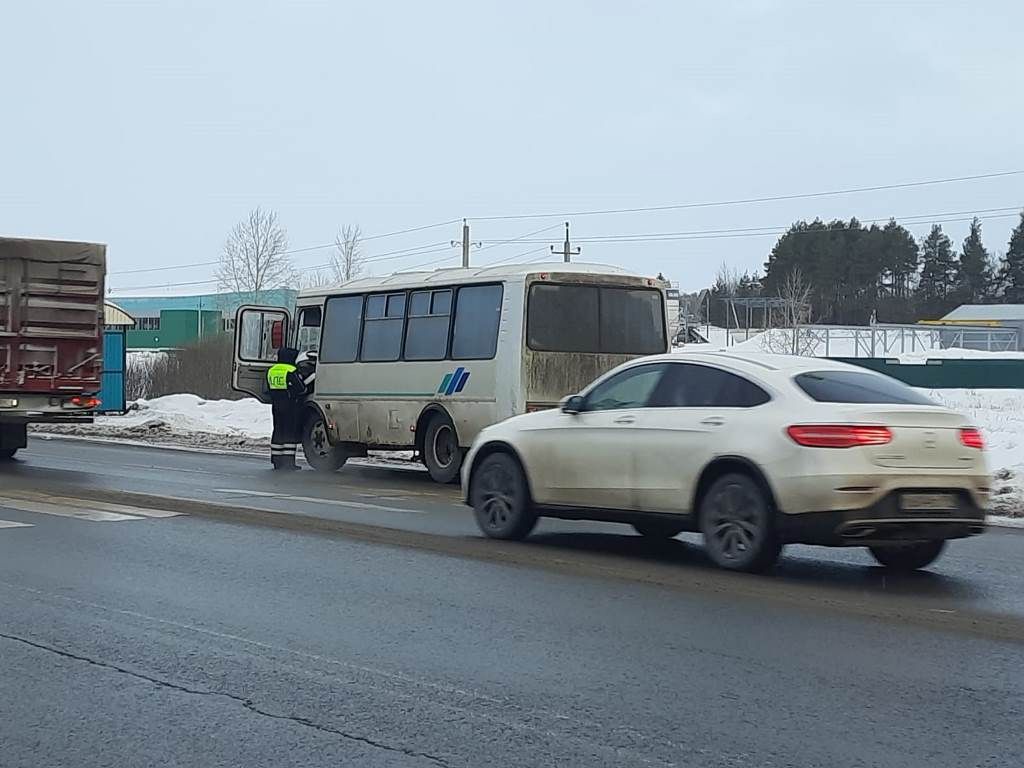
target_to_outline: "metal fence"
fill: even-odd
[[[1009,328],[950,325],[933,326],[921,325],[878,324],[869,326],[808,325],[795,329],[770,329],[764,332],[762,346],[768,351],[809,356],[861,358],[879,358],[910,353],[926,353],[942,349],[959,348],[992,352],[1019,351],[1021,339],[1018,329]]]

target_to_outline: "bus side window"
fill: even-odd
[[[367,297],[366,314],[363,323],[363,337],[360,360],[369,362],[382,361],[394,361],[400,359],[404,324],[406,293],[371,295]]]
[[[503,289],[501,285],[463,286],[457,294],[451,358],[458,360],[481,359],[490,359],[495,356],[502,305]]]
[[[363,310],[363,295],[334,297],[327,301],[325,318],[320,348],[319,362],[324,363],[345,363],[355,361],[358,351]]]
[[[404,360],[443,360],[447,354],[452,296],[452,289],[430,291],[415,291],[410,294],[409,307],[409,317],[406,331]]]

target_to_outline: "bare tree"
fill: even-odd
[[[356,225],[347,225],[337,234],[335,242],[335,251],[332,255],[331,262],[331,268],[337,282],[342,283],[347,282],[357,277],[362,273],[364,265],[364,258],[362,250],[362,236],[360,227]]]
[[[778,296],[780,304],[777,310],[778,328],[766,330],[763,345],[766,350],[776,353],[798,355],[814,355],[817,349],[818,340],[805,332],[803,326],[809,323],[811,287],[805,280],[800,269],[796,268],[786,276],[779,289]]]
[[[263,291],[295,285],[298,275],[287,252],[288,243],[285,229],[280,224],[276,213],[256,207],[232,229],[224,245],[216,275],[220,290],[250,294],[252,300],[258,302]]]
[[[300,280],[300,287],[304,289],[323,288],[335,284],[336,282],[332,275],[327,269],[314,269],[303,274]]]

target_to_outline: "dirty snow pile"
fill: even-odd
[[[272,427],[272,415],[269,407],[252,398],[235,401],[225,400],[205,400],[193,394],[176,394],[153,399],[135,401],[124,415],[98,416],[93,424],[35,425],[34,430],[66,434],[164,443],[192,447],[249,450],[268,449]]]

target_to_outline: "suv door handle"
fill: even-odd
[[[709,426],[722,426],[725,422],[725,418],[712,416],[704,419],[700,422],[702,425]]]
[[[613,423],[618,424],[632,424],[636,421],[635,417],[631,416],[624,416],[614,419]]]

